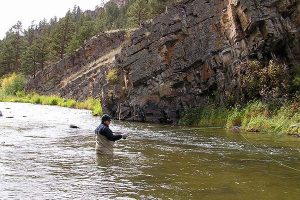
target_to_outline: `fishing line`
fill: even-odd
[[[294,168],[285,164],[284,164],[281,162],[276,160],[267,154],[263,152],[262,153],[262,154],[274,162],[280,165],[281,166],[282,166],[295,171],[300,172],[300,169]],[[257,150],[260,151],[260,149],[258,148],[253,144],[242,134],[240,134],[247,142]]]

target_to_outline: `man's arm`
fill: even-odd
[[[108,140],[112,141],[116,141],[122,139],[122,135],[114,135],[112,131],[108,128],[106,128],[100,133],[108,139]]]

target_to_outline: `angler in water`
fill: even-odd
[[[113,154],[113,148],[115,141],[122,139],[122,138],[125,139],[127,138],[127,134],[117,133],[119,134],[114,134],[109,127],[109,126],[111,122],[111,117],[108,115],[106,114],[102,116],[101,120],[101,124],[97,127],[95,131],[96,137],[96,153],[101,154]]]

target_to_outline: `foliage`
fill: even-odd
[[[283,97],[290,88],[291,85],[289,77],[290,77],[289,71],[285,65],[271,60],[267,66],[262,65],[262,63],[255,61],[247,61],[241,65],[241,81],[242,93],[246,95],[246,99],[255,99],[259,98],[266,99],[278,98]]]
[[[139,26],[141,26],[143,22],[150,18],[150,9],[149,4],[144,2],[144,0],[135,0],[131,5],[128,10],[127,14],[129,19],[129,25],[134,27]]]
[[[299,92],[300,88],[300,66],[299,66],[295,67],[295,68],[293,72],[293,86],[295,90]]]
[[[106,79],[109,83],[113,84],[118,80],[117,71],[116,69],[111,69],[107,74]]]
[[[19,91],[23,90],[25,82],[25,79],[23,75],[14,73],[1,80],[1,90],[3,94],[8,95],[14,95]]]
[[[3,102],[16,102],[27,103],[38,104],[49,105],[65,107],[71,108],[84,109],[91,110],[94,116],[98,116],[102,115],[102,108],[100,100],[89,98],[86,101],[80,102],[70,99],[61,98],[61,97],[53,95],[48,96],[40,95],[33,93],[27,94],[23,92],[17,92],[16,95],[0,95],[0,101]]]
[[[14,73],[8,76],[1,80],[0,95],[0,102],[17,102],[28,103],[48,105],[55,105],[65,107],[91,110],[94,116],[102,115],[102,108],[100,100],[95,99],[90,97],[86,101],[80,102],[71,99],[67,99],[54,95],[47,96],[41,95],[34,93],[30,93],[26,94],[23,89],[24,88],[25,80],[24,75]]]
[[[65,17],[66,18],[64,18],[58,22],[57,26],[54,29],[51,36],[52,36],[52,44],[55,54],[61,59],[63,59],[66,52],[69,44],[72,38],[72,35],[75,30],[75,25],[73,21],[72,20],[72,16],[70,12],[70,10]]]
[[[229,129],[236,127],[240,127],[240,129],[245,131],[252,132],[268,133],[277,134],[300,134],[300,104],[299,98],[291,102],[288,102],[283,105],[275,107],[271,104],[259,101],[249,102],[244,108],[237,107],[230,110],[223,108],[213,106],[209,106],[200,108],[195,108],[187,110],[180,120],[180,125],[190,125],[204,127],[217,126],[221,127],[225,127],[225,126]]]
[[[101,105],[100,100],[99,100],[89,97],[86,101],[77,103],[76,108],[83,109],[87,109],[92,110],[92,112],[94,116],[98,116],[102,114],[102,109]]]
[[[187,110],[183,116],[180,120],[179,124],[182,125],[191,125],[203,127],[223,127],[225,126],[228,113],[228,111],[226,108],[218,107],[218,108],[212,105],[209,105],[211,106],[195,108]]]
[[[21,72],[27,75],[35,76],[37,71],[52,63],[64,58],[67,55],[73,56],[78,48],[82,47],[84,42],[96,34],[100,32],[116,29],[127,29],[133,27],[137,27],[143,22],[149,21],[156,15],[165,11],[165,6],[177,0],[149,0],[145,1],[139,0],[128,0],[126,4],[119,6],[112,2],[105,3],[101,8],[97,7],[94,12],[83,12],[80,7],[74,6],[73,10],[69,10],[64,17],[60,18],[54,17],[48,21],[44,19],[37,23],[32,23],[28,28],[24,29],[21,22],[19,21],[9,29],[4,39],[0,41],[0,76],[16,72]]]

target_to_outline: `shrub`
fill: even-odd
[[[23,75],[14,73],[9,76],[5,78],[1,81],[1,88],[4,94],[9,95],[15,95],[18,91],[22,91],[24,87],[25,81],[25,79]]]
[[[116,69],[111,69],[108,73],[106,77],[106,80],[109,82],[107,83],[113,84],[118,80],[117,71]]]
[[[241,85],[243,92],[247,97],[249,99],[255,99],[261,97],[264,99],[275,99],[283,96],[290,90],[292,85],[290,75],[289,69],[284,64],[276,62],[271,60],[267,66],[265,66],[261,63],[257,61],[247,61],[241,64],[240,69],[241,74],[240,77],[241,81]]]

